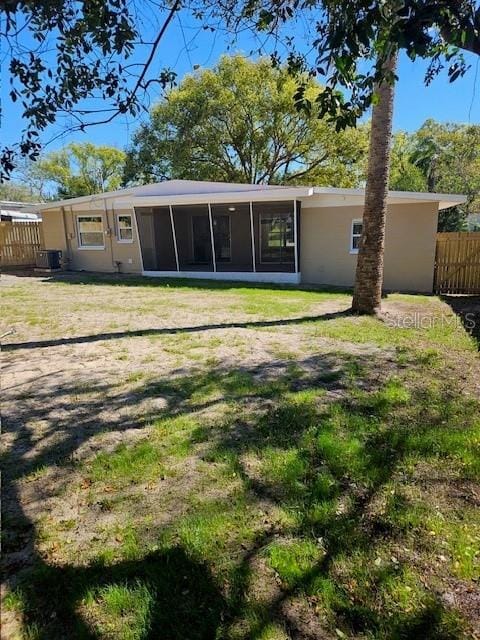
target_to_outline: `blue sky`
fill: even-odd
[[[423,80],[427,64],[421,60],[413,63],[402,55],[399,66],[399,81],[397,85],[394,118],[394,129],[412,131],[419,127],[428,117],[443,122],[480,123],[480,58],[473,56],[467,57],[472,66],[466,76],[451,84],[447,80],[446,72],[441,73],[429,87],[425,87]],[[175,18],[161,45],[156,70],[166,67],[174,69],[180,81],[184,74],[191,72],[194,65],[213,66],[222,53],[240,52],[248,56],[260,43],[250,35],[241,35],[233,47],[221,33],[202,31],[194,20],[180,15]],[[91,141],[97,144],[108,144],[123,148],[127,145],[139,122],[129,117],[120,117],[111,123],[90,128],[84,133],[78,132],[70,135],[64,124],[55,126],[43,135],[43,141],[49,140],[56,134],[62,134],[55,142],[48,145],[46,150],[52,150],[73,141]],[[18,139],[22,124],[18,105],[10,102],[4,89],[3,102],[3,114],[1,131],[2,143],[9,144]],[[2,87],[7,90],[6,65],[2,67]],[[301,38],[301,29],[296,27],[296,36]],[[160,96],[152,95],[152,102]]]

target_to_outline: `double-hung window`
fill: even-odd
[[[104,234],[102,216],[100,215],[79,215],[77,218],[79,248],[96,249],[104,249]]]
[[[362,220],[358,219],[352,221],[351,233],[350,246],[350,254],[357,254],[359,249],[362,235],[363,228],[363,224]]]
[[[119,243],[129,243],[133,242],[133,233],[132,214],[117,214],[117,239]]]

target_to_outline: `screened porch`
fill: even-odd
[[[203,277],[245,280],[298,281],[300,204],[295,201],[276,201],[272,202],[247,202],[177,205],[145,207],[135,207],[135,211],[143,265],[143,272],[149,275]]]

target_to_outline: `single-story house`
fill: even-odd
[[[301,283],[343,286],[353,285],[359,243],[362,233],[363,189],[273,186],[177,180],[37,205],[36,210],[42,213],[45,248],[62,250],[67,269],[97,272],[121,272],[152,276],[202,278],[260,282]],[[430,292],[432,288],[438,211],[464,202],[464,196],[391,191],[388,197],[384,282],[386,290]]]

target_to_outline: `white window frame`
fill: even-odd
[[[117,236],[117,242],[124,244],[130,244],[134,242],[134,236],[133,217],[131,213],[125,213],[117,212],[115,218],[116,222]],[[130,217],[131,225],[132,239],[122,239],[120,236],[120,232],[119,217],[126,217]]]
[[[78,250],[105,250],[105,239],[104,220],[102,214],[94,213],[89,214],[83,213],[85,214],[77,214],[76,218],[77,224],[77,232]],[[81,218],[91,218],[93,217],[100,218],[101,223],[102,227],[102,235],[103,245],[83,245],[81,240],[80,223]]]
[[[350,243],[350,254],[358,254],[359,249],[358,248],[354,248],[354,238],[360,238],[362,237],[363,229],[363,219],[353,219],[351,224]],[[357,223],[362,225],[362,233],[360,234],[354,233],[354,227]]]

